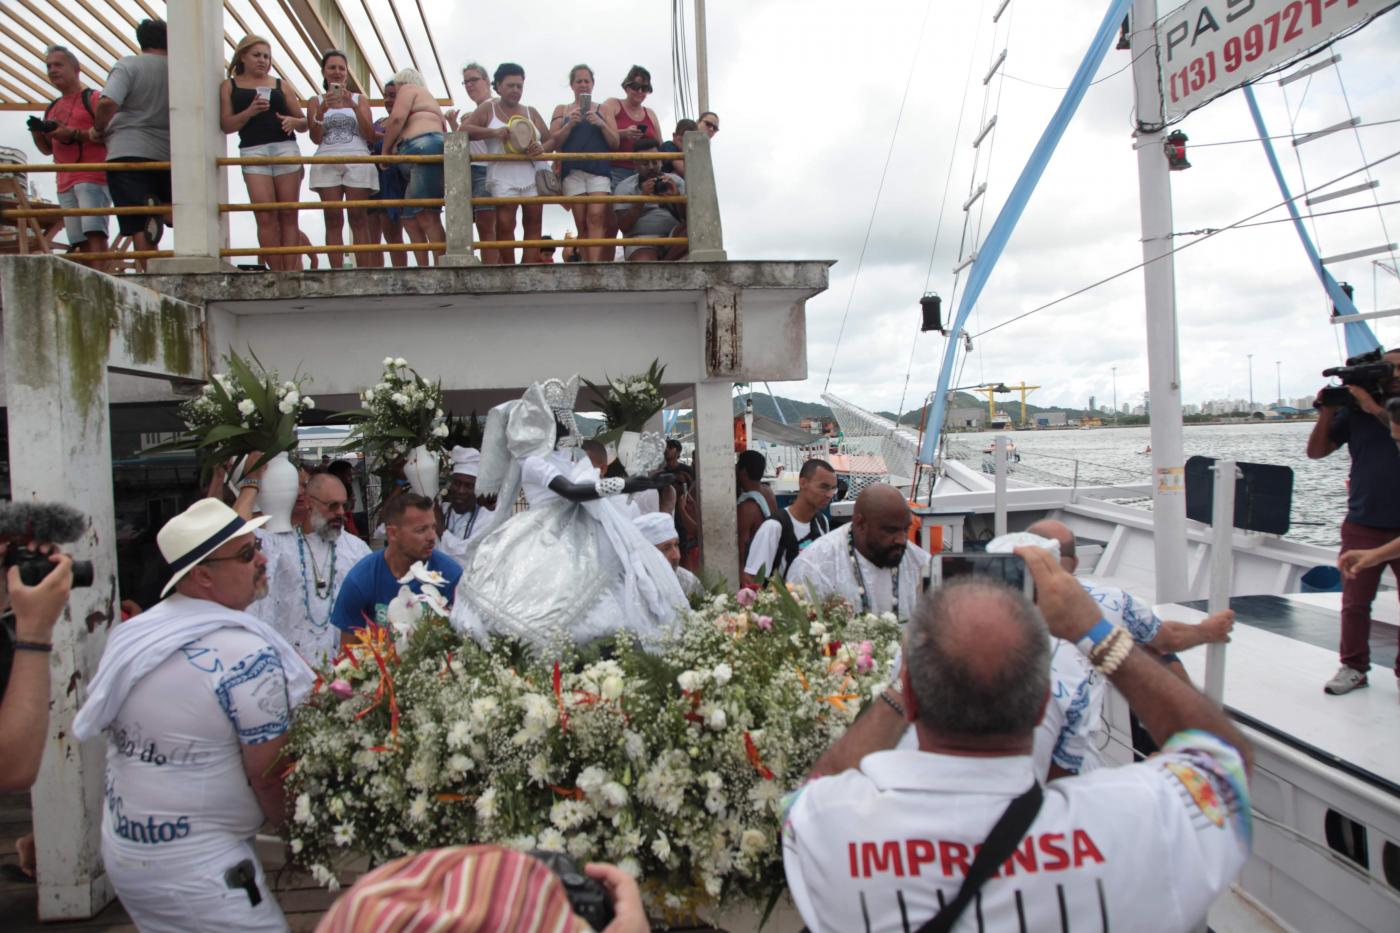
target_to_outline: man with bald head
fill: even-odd
[[[1127,629],[1137,643],[1162,656],[1181,676],[1185,674],[1173,654],[1204,644],[1228,641],[1235,617],[1233,610],[1226,610],[1208,615],[1198,624],[1160,619],[1150,607],[1122,589],[1080,578],[1079,582],[1100,606],[1101,611],[1110,622]],[[1076,573],[1078,565],[1074,532],[1060,521],[1046,519],[1035,523],[1026,530],[1030,533],[1054,540],[1060,545],[1060,565],[1070,574]]]
[[[903,495],[891,485],[875,484],[864,489],[856,499],[851,523],[817,539],[792,562],[785,581],[806,586],[811,597],[819,600],[834,596],[843,597],[857,612],[892,613],[901,620],[908,619],[919,596],[930,555],[907,538],[912,515]]]
[[[997,581],[977,577],[953,580],[921,601],[905,629],[905,671],[874,707],[899,707],[897,723],[863,714],[839,741],[870,747],[855,767],[811,781],[784,799],[784,866],[790,894],[812,933],[849,930],[892,931],[919,929],[937,914],[952,927],[975,900],[978,925],[990,929],[1198,928],[1215,898],[1235,879],[1249,855],[1249,746],[1217,706],[1163,669],[1122,631],[1102,623],[1098,604],[1041,548],[1018,550],[1036,580],[1037,604]],[[1033,734],[1049,700],[1051,635],[1079,652],[1148,715],[1145,723],[1164,751],[1146,761],[1058,781],[1041,790],[1032,761]],[[892,748],[904,726],[913,726],[918,748]]]
[[[262,537],[264,552],[268,559],[269,594],[255,613],[277,629],[310,664],[320,665],[337,652],[342,636],[329,621],[344,578],[359,560],[371,553],[367,545],[357,536],[344,533],[346,517],[352,506],[344,483],[335,475],[327,472],[312,474],[305,487],[306,512],[299,525],[290,532],[280,535],[268,534]]]

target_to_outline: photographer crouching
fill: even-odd
[[[1370,660],[1371,608],[1386,561],[1363,566],[1367,561],[1348,558],[1350,552],[1385,552],[1400,536],[1400,453],[1388,405],[1400,398],[1400,348],[1382,354],[1378,351],[1348,360],[1347,365],[1324,371],[1323,376],[1337,376],[1343,384],[1322,388],[1313,404],[1320,414],[1306,446],[1309,459],[1322,459],[1346,444],[1351,456],[1347,514],[1341,526],[1341,565],[1344,572],[1340,650],[1341,668],[1323,688],[1327,694],[1341,695],[1366,686]],[[1400,555],[1387,562],[1400,576]],[[1395,671],[1400,678],[1400,656]]]

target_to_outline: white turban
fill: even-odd
[[[478,476],[481,457],[480,451],[474,448],[456,446],[451,451],[452,473],[474,477]]]
[[[642,514],[633,518],[634,524],[648,542],[654,546],[660,546],[679,537],[673,516],[666,512],[651,512]]]

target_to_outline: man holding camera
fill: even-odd
[[[618,226],[625,238],[685,236],[685,205],[661,203],[617,204],[615,209]],[[637,173],[621,181],[613,194],[620,196],[652,195],[661,196],[681,195],[685,193],[685,181],[676,174],[662,172],[660,160],[637,160]],[[683,259],[687,252],[685,245],[669,247],[623,245],[625,260],[638,262]],[[658,145],[655,139],[644,136],[636,141],[633,152],[657,151]]]
[[[100,163],[107,160],[107,151],[94,127],[95,105],[99,96],[95,90],[82,86],[77,57],[65,46],[53,45],[46,50],[45,65],[48,78],[61,95],[48,105],[42,119],[30,117],[27,124],[36,147],[42,153],[53,156],[55,164]],[[67,209],[111,207],[105,171],[81,171],[57,173],[57,195],[60,206]],[[108,215],[63,218],[70,247],[77,252],[105,252],[108,248]],[[105,264],[97,263],[92,267],[101,269]]]
[[[1322,459],[1346,444],[1351,455],[1347,513],[1341,528],[1341,552],[1379,549],[1400,538],[1400,450],[1392,436],[1391,419],[1385,404],[1400,396],[1400,348],[1386,353],[1379,362],[1390,365],[1389,376],[1379,381],[1380,398],[1360,385],[1345,385],[1352,403],[1339,405],[1334,386],[1320,391],[1314,404],[1319,416],[1306,446],[1309,459]],[[1344,575],[1341,616],[1340,669],[1323,688],[1330,695],[1342,695],[1369,684],[1371,607],[1386,564],[1355,568]],[[1400,575],[1400,558],[1388,563]],[[1396,658],[1396,674],[1400,677],[1400,657]]]

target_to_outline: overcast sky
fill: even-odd
[[[942,294],[950,316],[956,260],[992,222],[1087,46],[1106,3],[1013,1],[997,27],[989,21],[1000,0],[883,0],[878,4],[709,0],[710,102],[723,124],[714,146],[727,251],[732,259],[834,259],[829,290],[808,303],[809,379],[773,386],[774,393],[815,401],[830,377],[830,391],[871,409],[913,408],[936,384],[943,339],[916,335],[924,285]],[[1225,233],[1179,254],[1176,264],[1184,399],[1249,396],[1246,353],[1254,353],[1254,397],[1273,400],[1279,360],[1285,398],[1316,391],[1319,370],[1340,360],[1339,336],[1291,224],[1278,223]],[[1128,52],[1111,51],[991,277],[968,327],[973,334],[1141,261],[1136,163],[1131,136],[1132,86]],[[633,62],[651,68],[655,92],[649,101],[669,133],[675,112],[669,3],[596,1],[583,5],[525,0],[503,3],[423,0],[449,79],[466,60],[520,62],[527,71],[525,101],[546,112],[566,99],[569,66],[586,61],[598,74],[598,97],[613,93]],[[960,383],[999,381],[1041,384],[1031,402],[1077,406],[1111,400],[1116,365],[1118,401],[1139,402],[1148,383],[1140,270],[976,340]],[[1176,231],[1226,226],[1280,201],[1238,91],[1193,114],[1180,127],[1191,136],[1190,170],[1172,176]],[[1400,120],[1392,57],[1400,44],[1400,17],[1390,15],[1340,43],[1341,67],[1283,89],[1271,81],[1256,88],[1272,133],[1305,132],[1345,120],[1348,106],[1366,123]],[[1294,193],[1400,150],[1400,121],[1339,134],[1296,150],[1284,139],[1275,142]],[[1323,256],[1400,239],[1400,208],[1383,207],[1318,219],[1315,230]],[[1400,282],[1364,259],[1332,266],[1335,275],[1354,284],[1360,310],[1400,307]],[[975,174],[989,192],[972,210],[964,245],[962,203],[974,184],[971,138],[992,112],[999,117]],[[1382,203],[1400,191],[1400,158],[1375,168]],[[1002,47],[1009,56],[986,101],[981,77]],[[1373,325],[1383,344],[1400,345],[1400,317]],[[5,138],[28,143],[20,115],[2,114]],[[399,3],[421,55],[427,48],[410,3]],[[548,208],[545,230],[559,237],[567,227],[562,209]],[[1369,194],[1320,205],[1323,210],[1369,205]],[[303,213],[304,228],[317,243],[322,236],[319,214]],[[883,193],[876,197],[893,142]],[[857,263],[874,212],[863,263]],[[1281,208],[1258,219],[1283,219]],[[233,199],[245,196],[235,176]]]

